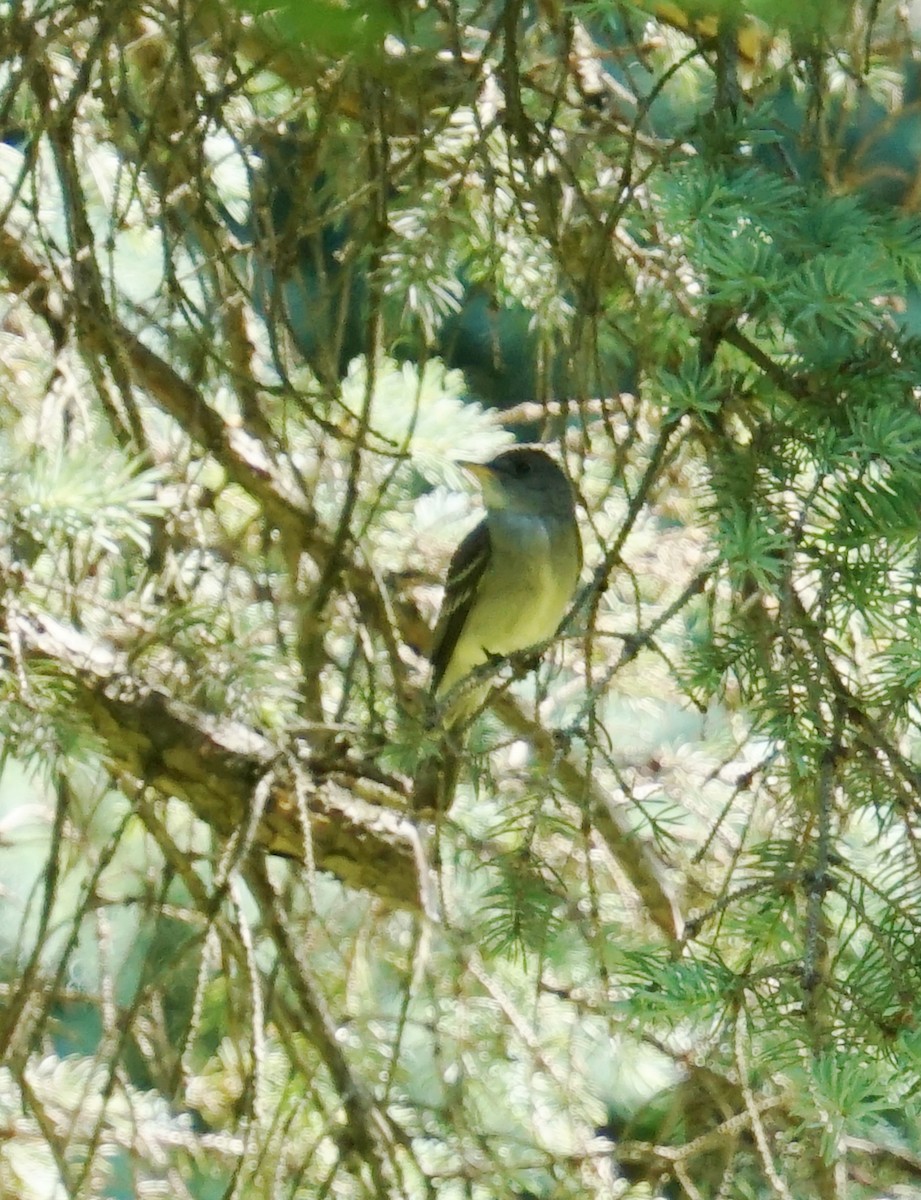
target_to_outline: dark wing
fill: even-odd
[[[459,637],[471,608],[481,578],[490,560],[491,544],[485,519],[467,535],[454,553],[449,566],[444,595],[434,634],[431,661],[433,666],[432,689],[436,691],[449,664]]]

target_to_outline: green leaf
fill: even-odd
[[[284,43],[304,47],[318,53],[334,56],[349,54],[361,58],[374,54],[379,50],[386,34],[396,27],[393,11],[383,0],[342,0],[341,4],[328,0],[290,0],[280,3],[276,0],[233,0],[237,7],[251,13]]]

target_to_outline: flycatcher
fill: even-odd
[[[432,693],[441,700],[468,674],[483,663],[541,643],[555,634],[573,597],[582,566],[581,542],[575,516],[573,490],[559,466],[541,449],[520,446],[502,453],[487,464],[461,463],[480,483],[486,508],[486,518],[461,542],[450,563],[432,650]],[[480,705],[487,688],[464,692],[445,720],[449,726],[463,721]]]

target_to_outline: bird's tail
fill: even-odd
[[[453,801],[461,766],[461,747],[450,745],[453,738],[449,733],[443,740],[435,752],[421,761],[416,771],[414,785],[412,805],[415,812],[422,814],[447,813]]]

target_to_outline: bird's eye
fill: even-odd
[[[514,475],[519,478],[527,476],[531,470],[531,465],[527,459],[516,459],[514,465]]]

